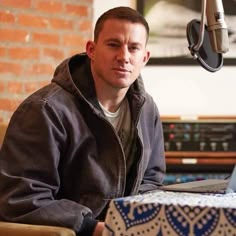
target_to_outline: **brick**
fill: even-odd
[[[55,13],[61,13],[63,10],[63,4],[60,2],[54,1],[50,0],[52,1],[39,1],[37,5],[37,8],[39,11],[48,12],[52,14]]]
[[[0,98],[0,110],[8,111],[12,111],[12,112],[16,110],[16,109],[19,105],[21,101],[19,100],[13,100],[5,98]]]
[[[0,41],[4,41],[9,42],[9,41],[16,42],[27,42],[28,40],[28,36],[29,36],[27,31],[23,30],[9,29],[4,28],[0,28]]]
[[[0,62],[0,73],[2,74],[6,73],[11,74],[18,75],[22,74],[22,65],[18,63],[6,62]]]
[[[22,8],[26,8],[26,9],[30,7],[31,7],[31,0],[0,0],[0,5],[10,7]]]
[[[28,67],[26,71],[27,74],[30,75],[52,75],[54,70],[54,67],[52,65],[46,64],[42,64],[43,63],[39,64],[34,64]]]
[[[0,81],[0,93],[3,93],[5,89],[5,85],[4,81]]]
[[[50,22],[51,28],[58,29],[68,30],[72,30],[73,28],[73,24],[75,23],[71,20],[67,20],[56,18],[58,19],[51,19]]]
[[[10,81],[9,83],[8,81],[7,88],[8,92],[12,94],[14,93],[15,94],[22,94],[23,90],[23,86],[22,82],[16,82]]]
[[[41,81],[39,84],[39,88],[43,87],[49,84],[51,82],[48,80],[44,80],[46,81]]]
[[[38,33],[32,33],[32,41],[35,42],[43,44],[58,45],[59,43],[59,36],[55,34]]]
[[[13,59],[19,59],[23,60],[32,59],[39,59],[40,53],[40,52],[39,48],[9,48],[8,51],[9,57]]]
[[[63,38],[63,45],[66,46],[77,46],[82,45],[84,46],[86,44],[87,40],[82,37],[81,36],[76,34],[77,35],[73,34],[67,34],[69,35],[65,35]]]
[[[66,7],[66,13],[72,14],[75,15],[82,17],[87,17],[89,14],[89,8],[86,6],[77,5],[73,4],[67,4]]]
[[[14,14],[13,14],[8,10],[6,11],[0,11],[0,22],[3,23],[13,23],[15,22],[15,18]]]
[[[42,28],[48,27],[49,22],[47,18],[45,17],[38,16],[34,15],[19,15],[18,18],[18,22],[20,25],[27,26]]]
[[[92,28],[92,21],[90,20],[86,20],[88,21],[82,21],[79,25],[79,30],[84,31],[90,32]]]
[[[38,88],[39,90],[39,83],[37,82],[28,82],[24,84],[24,91],[27,93],[32,93],[36,91]]]
[[[64,57],[64,53],[63,51],[59,49],[45,48],[43,51],[44,58],[45,57],[47,57],[58,60],[61,59],[65,58]]]
[[[6,54],[6,48],[4,47],[0,47],[0,57],[4,57]]]
[[[85,46],[79,46],[75,48],[73,48],[68,52],[70,53],[66,56],[70,57],[76,54],[80,53],[85,52]]]

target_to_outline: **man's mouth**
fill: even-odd
[[[121,73],[130,73],[131,71],[131,70],[123,68],[113,68],[113,70]]]

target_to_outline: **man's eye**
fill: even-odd
[[[107,45],[110,47],[118,47],[119,45],[115,43],[108,43]]]
[[[129,48],[131,51],[136,51],[140,49],[137,47],[137,46],[133,46]]]

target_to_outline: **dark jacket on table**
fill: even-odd
[[[90,235],[95,225],[97,220],[104,220],[105,210],[110,200],[114,198],[141,193],[155,189],[162,183],[165,172],[165,164],[162,126],[157,108],[152,98],[145,91],[141,77],[137,79],[128,91],[127,95],[131,111],[131,117],[135,127],[136,144],[135,149],[135,161],[127,177],[126,172],[126,166],[124,152],[118,136],[101,109],[98,104],[88,57],[84,54],[79,54],[62,62],[57,68],[51,83],[30,96],[20,105],[11,118],[0,153],[0,220],[14,222],[62,226],[71,228],[81,235]]]

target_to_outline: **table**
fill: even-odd
[[[146,194],[111,200],[105,221],[105,229],[102,236],[137,236],[141,235],[150,236],[199,236],[206,236],[210,235],[219,236],[236,236],[236,193],[222,194],[205,194],[178,192],[161,191],[157,191]]]

